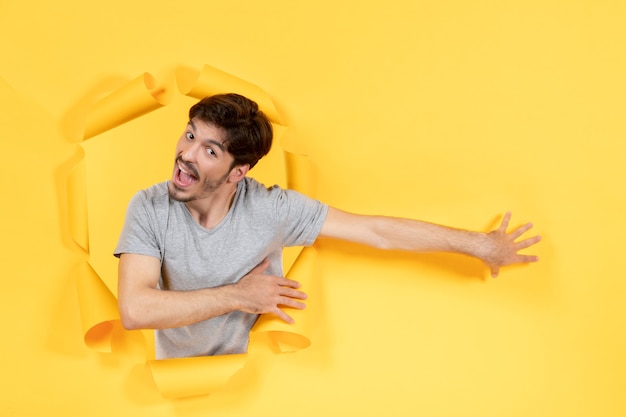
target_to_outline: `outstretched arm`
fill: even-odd
[[[493,277],[497,276],[501,267],[516,263],[537,262],[537,256],[519,254],[520,250],[527,248],[539,242],[540,236],[515,241],[531,228],[532,224],[528,223],[509,233],[507,229],[511,216],[510,212],[506,213],[500,226],[496,229],[487,233],[458,229],[417,220],[382,216],[369,216],[350,213],[331,207],[319,237],[328,237],[355,242],[382,249],[407,250],[417,252],[446,252],[466,254],[482,260],[487,264]]]

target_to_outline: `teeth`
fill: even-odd
[[[178,166],[179,170],[188,176],[192,178],[196,178],[195,175],[192,174],[181,166],[179,163]]]

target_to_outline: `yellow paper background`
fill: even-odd
[[[626,91],[625,5],[616,1],[488,1],[314,2],[306,3],[185,1],[166,7],[144,2],[10,2],[0,5],[0,137],[5,148],[1,179],[4,198],[0,225],[5,282],[0,310],[4,335],[0,356],[0,405],[3,415],[230,415],[315,416],[328,413],[357,415],[620,416],[625,414],[626,363],[624,251]],[[502,211],[513,209],[515,224],[531,219],[545,239],[536,250],[543,260],[538,265],[506,269],[497,280],[485,280],[486,271],[478,262],[457,256],[384,253],[338,242],[321,242],[315,249],[320,279],[311,346],[294,354],[275,355],[258,352],[217,394],[174,400],[161,397],[145,364],[143,338],[112,326],[115,343],[108,354],[85,346],[76,280],[88,253],[71,236],[73,172],[84,155],[78,144],[82,128],[76,125],[102,97],[148,72],[161,85],[172,86],[178,68],[201,69],[206,63],[255,84],[271,95],[288,130],[284,138],[286,148],[309,157],[315,167],[315,197],[349,210],[416,217],[467,228],[487,229]],[[144,127],[164,109],[144,115],[140,124],[123,124],[124,132],[151,136],[159,144],[135,165],[97,168],[101,176],[111,170],[137,179],[144,170],[170,169],[171,150],[186,118],[166,131]],[[108,149],[91,152],[103,160],[138,145],[102,140],[108,133],[94,137]],[[107,197],[120,200],[129,198],[122,192]],[[87,242],[86,230],[74,230]]]

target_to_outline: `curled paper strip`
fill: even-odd
[[[90,252],[90,262],[81,266],[77,272],[77,283],[85,344],[92,349],[101,352],[111,352],[114,340],[121,326],[116,296],[116,277],[110,277],[114,268],[94,261],[94,249],[103,245],[96,245],[98,237],[89,227],[96,216],[90,215],[95,208],[102,210],[107,201],[89,205],[88,196],[93,199],[98,193],[88,192],[92,185],[88,174],[90,165],[89,152],[76,166],[68,179],[72,237],[79,245]],[[176,81],[182,94],[197,98],[223,92],[237,92],[255,100],[272,121],[275,133],[275,144],[269,154],[253,170],[252,176],[265,183],[292,184],[300,191],[306,192],[311,182],[304,158],[283,152],[280,139],[288,128],[279,125],[280,117],[270,97],[261,88],[206,65],[199,73],[184,68],[176,71]],[[164,397],[172,398],[208,394],[224,386],[249,358],[249,354],[162,360],[152,360],[152,352],[146,357],[157,387]],[[121,125],[165,106],[170,102],[172,89],[160,86],[150,74],[143,74],[99,101],[86,116],[84,139],[106,133],[107,142],[112,137],[108,132]],[[290,326],[273,316],[262,316],[252,330],[250,344],[269,343],[274,352],[289,352],[305,348],[310,345],[310,314],[307,309],[289,311],[297,323]],[[314,252],[311,248],[300,254],[301,248],[292,248],[285,252],[285,269],[306,288],[311,296],[313,276]],[[99,229],[102,234],[112,228],[107,224]],[[83,146],[92,150],[102,148],[86,146],[97,142],[90,141]],[[277,175],[286,177],[285,181],[276,179]],[[116,261],[107,253],[107,260]],[[267,337],[256,337],[262,333]],[[108,271],[104,276],[101,271]]]
[[[259,107],[273,123],[282,124],[279,113],[269,95],[259,87],[213,67],[205,65],[199,73],[186,68],[179,68],[176,72],[176,78],[179,89],[182,94],[199,99],[211,95],[231,92],[240,94],[254,100],[259,106]]]
[[[87,117],[84,138],[87,139],[141,116],[169,103],[172,95],[172,90],[159,85],[154,77],[147,72],[126,85],[118,89],[97,102],[89,112]]]
[[[84,249],[89,250],[88,241],[87,204],[86,191],[85,162],[82,158],[72,169],[67,181],[67,192],[69,216],[69,229],[70,234],[76,243]]]
[[[302,310],[294,309],[289,309],[288,313],[294,320],[294,324],[288,324],[274,315],[261,315],[251,331],[251,343],[255,342],[255,335],[259,333],[269,333],[276,349],[281,352],[292,352],[306,348],[311,345],[311,334],[313,326],[313,315],[309,303],[306,309]],[[318,299],[315,283],[320,279],[316,279],[315,266],[315,252],[313,248],[307,248],[300,253],[300,255],[287,275],[290,278],[299,281],[301,285],[300,289],[308,294],[310,299]]]
[[[120,318],[116,299],[90,265],[86,262],[79,267],[77,274],[77,284],[84,338],[85,344],[93,350],[101,352],[111,352],[111,346],[113,331],[113,327],[120,324]]]

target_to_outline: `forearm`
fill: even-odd
[[[417,220],[379,216],[375,216],[371,224],[374,238],[374,245],[382,249],[403,250],[418,252],[447,252],[464,254],[483,259],[490,250],[490,241],[485,233],[463,230]]]
[[[236,289],[231,284],[226,286],[189,291],[178,291],[162,290],[154,288],[142,288],[120,295],[119,303],[120,313],[124,327],[128,329],[159,329],[183,326],[209,319],[237,310],[239,306],[236,295]]]
[[[125,328],[132,329],[158,329],[182,326],[212,318],[240,308],[241,302],[241,297],[237,297],[238,292],[233,285],[187,291],[178,291],[162,290],[158,288],[161,267],[160,260],[154,257],[132,254],[121,254],[118,273],[118,303],[121,319]]]
[[[386,250],[403,250],[417,252],[449,252],[465,254],[483,259],[488,252],[492,250],[490,240],[485,233],[463,230],[412,219],[382,216],[359,215],[331,208],[321,232],[321,236],[347,240]]]

